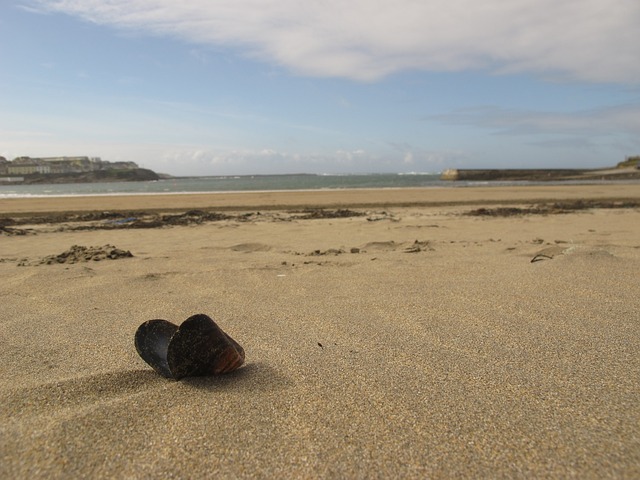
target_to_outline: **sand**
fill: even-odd
[[[0,200],[0,216],[17,217],[32,212],[210,209],[228,212],[230,219],[160,228],[73,229],[82,222],[24,225],[26,235],[0,234],[0,478],[640,478],[640,208],[592,208],[562,213],[474,216],[465,213],[480,207],[527,206],[530,202],[574,199],[640,200],[640,185],[616,185],[274,193]],[[135,352],[133,337],[139,324],[157,317],[179,323],[194,313],[206,313],[246,349],[246,364],[231,375],[171,380],[158,376]],[[72,246],[109,246],[133,253],[133,257],[47,264],[40,261],[68,252]],[[362,216],[302,219],[293,209],[305,207],[349,208]]]

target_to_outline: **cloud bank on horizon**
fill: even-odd
[[[283,66],[298,74],[313,76],[342,77],[363,81],[374,81],[391,74],[410,69],[433,71],[486,70],[496,73],[533,73],[552,79],[640,84],[639,44],[640,3],[634,0],[448,0],[444,1],[390,0],[373,2],[369,0],[215,0],[192,0],[181,2],[169,0],[39,0],[34,4],[45,11],[65,13],[99,24],[160,35],[172,35],[194,43],[238,48],[251,57]]]
[[[453,166],[582,166],[600,166],[640,151],[640,3],[636,0],[306,0],[15,0],[26,21],[36,16],[54,27],[62,16],[88,28],[99,27],[122,39],[154,39],[180,46],[182,55],[204,67],[213,56],[241,59],[226,72],[222,61],[210,68],[230,80],[212,93],[193,79],[207,70],[184,70],[191,83],[178,83],[176,77],[125,65],[107,96],[111,103],[87,105],[114,118],[85,121],[63,116],[53,105],[50,113],[17,111],[11,124],[0,122],[0,134],[13,141],[14,149],[27,144],[66,154],[65,147],[114,160],[133,160],[153,168],[178,174],[394,171],[434,171]],[[97,75],[78,59],[64,59],[72,64],[84,89]],[[242,75],[255,75],[259,68],[269,72],[260,84],[238,79]],[[38,67],[55,71],[56,60],[45,61]],[[69,137],[68,131],[83,132],[82,139]]]

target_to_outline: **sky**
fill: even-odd
[[[0,0],[0,154],[10,160],[19,156],[94,156],[111,161],[133,161],[146,168],[174,175],[240,175],[245,174],[439,172],[447,168],[590,168],[610,166],[640,152],[640,3],[636,0],[38,0]]]

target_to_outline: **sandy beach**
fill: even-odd
[[[640,185],[542,186],[235,193],[227,194],[0,199],[0,327],[0,478],[640,478]],[[224,376],[167,380],[152,370],[137,354],[133,337],[140,323],[158,318],[178,324],[197,312],[209,315],[246,350],[246,364]],[[74,246],[107,246],[131,252],[131,257],[83,261],[62,254]],[[175,217],[191,209],[201,212]]]

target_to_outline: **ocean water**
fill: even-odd
[[[309,190],[368,188],[418,188],[493,186],[552,184],[568,184],[572,183],[589,184],[617,183],[613,181],[569,181],[547,182],[509,181],[474,182],[460,181],[442,181],[439,174],[417,173],[419,174],[370,174],[324,175],[305,174],[187,177],[145,182],[128,182],[18,185],[0,181],[0,198],[88,196],[131,194],[139,195],[194,193],[213,193],[255,191]]]
[[[248,191],[310,190],[327,189],[433,187],[446,185],[451,186],[451,182],[442,182],[439,174],[408,174],[328,175],[294,174],[292,175],[265,175],[190,177],[143,182],[125,182],[58,184],[18,185],[7,183],[0,183],[0,198],[38,197],[55,196],[85,196],[135,194],[212,193],[219,192]]]

